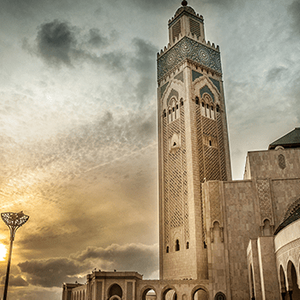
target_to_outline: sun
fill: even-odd
[[[4,244],[0,244],[0,261],[4,261],[5,259],[5,258],[7,251],[6,246]]]

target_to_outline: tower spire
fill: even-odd
[[[188,4],[186,0],[184,0],[181,2],[182,6],[187,6],[187,4]]]

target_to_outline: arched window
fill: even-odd
[[[167,246],[166,249],[166,253],[169,253],[169,246]]]
[[[187,242],[186,245],[186,249],[189,249],[189,242]]]
[[[117,284],[114,284],[110,287],[109,292],[109,298],[116,295],[116,296],[120,296],[118,297],[122,298],[122,291],[121,287]]]
[[[175,243],[175,251],[179,251],[180,250],[180,246],[178,238]]]
[[[271,234],[271,230],[270,221],[267,219],[264,220],[263,232],[263,236],[270,236]]]
[[[152,299],[156,299],[156,293],[154,289],[151,289],[149,288],[145,290],[142,295],[142,300]]]
[[[287,288],[286,287],[286,282],[285,275],[282,265],[280,267],[280,289],[282,297],[282,299],[284,299],[286,295]]]
[[[297,283],[297,273],[294,265],[290,260],[288,263],[287,272],[289,287],[289,292],[290,298],[292,294],[292,299],[300,299],[300,290]]]
[[[192,300],[196,300],[200,299],[207,300],[209,299],[209,297],[208,293],[204,290],[200,288],[197,290],[196,290],[192,296]]]

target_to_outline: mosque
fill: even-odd
[[[107,272],[95,271],[87,275],[86,284],[63,284],[62,300],[68,300],[219,300],[273,299],[300,300],[300,128],[297,128],[270,144],[268,150],[248,152],[245,165],[244,180],[232,181],[222,73],[219,48],[205,39],[204,22],[203,17],[195,12],[185,1],[168,23],[169,35],[169,43],[157,56],[159,164],[159,237],[160,280],[143,280],[142,275],[136,272]]]

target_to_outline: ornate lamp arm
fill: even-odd
[[[17,213],[8,212],[4,213],[1,213],[1,217],[5,224],[9,227],[10,231],[10,244],[9,257],[7,267],[6,277],[4,290],[3,299],[4,300],[6,300],[7,296],[8,285],[10,268],[11,259],[13,243],[17,229],[21,227],[22,225],[26,223],[29,218],[29,216],[25,215],[22,210],[21,212]]]

